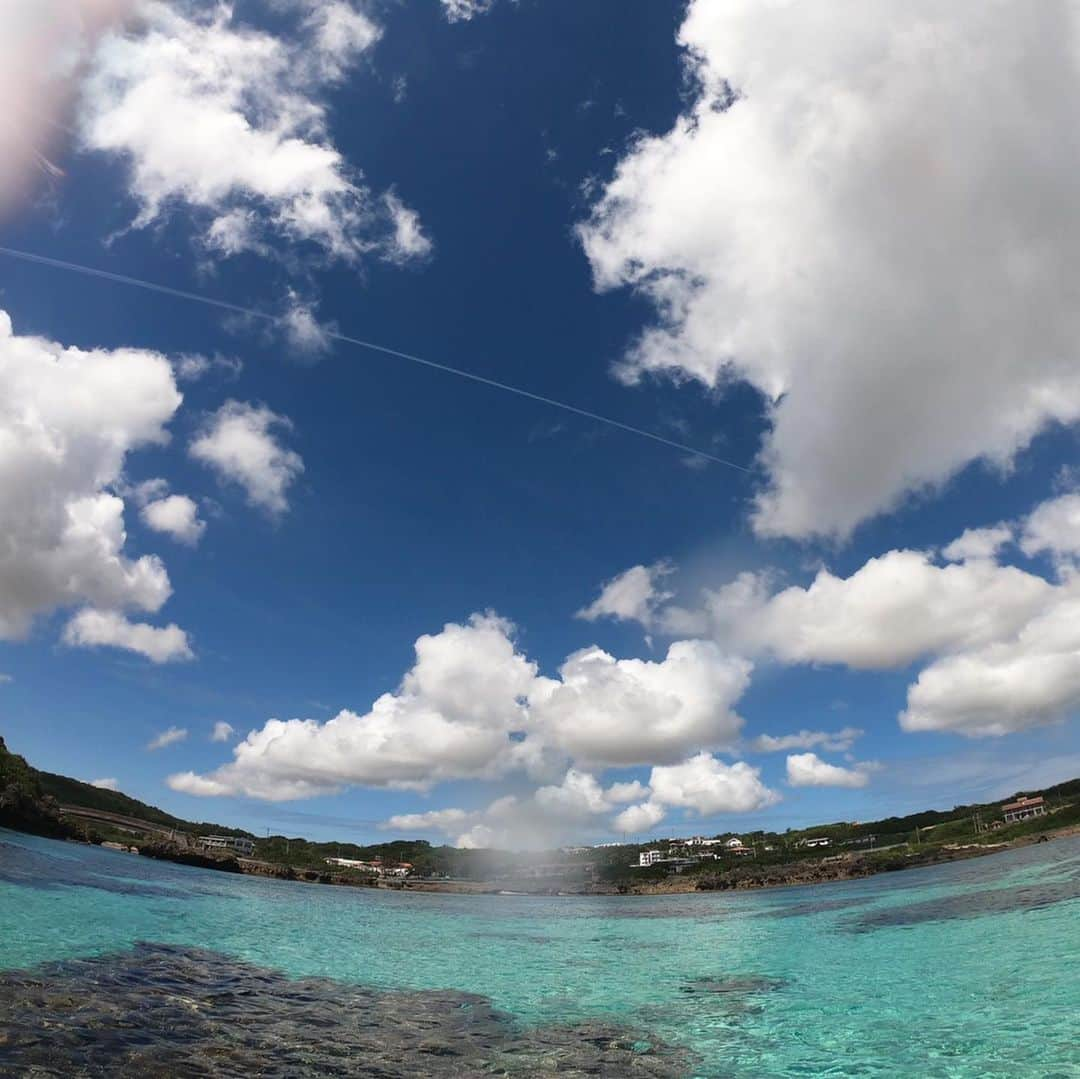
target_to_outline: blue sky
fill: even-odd
[[[59,2],[15,11],[5,39],[22,64],[4,91],[49,106],[18,109],[0,180],[0,245],[188,290],[281,318],[277,326],[86,275],[0,255],[0,306],[13,325],[0,339],[0,469],[8,550],[0,559],[0,720],[7,742],[41,767],[118,787],[181,815],[312,836],[369,839],[404,833],[479,845],[799,825],[992,797],[1079,774],[1080,641],[1072,635],[1080,497],[1072,493],[1080,388],[1066,294],[1075,247],[1061,223],[1073,200],[1068,146],[1015,166],[1039,139],[1030,117],[1049,108],[1033,57],[1080,79],[1048,20],[1018,34],[1020,7],[898,5],[894,20],[840,1],[808,14],[750,4],[370,3],[323,0],[232,5],[144,0],[86,6],[80,22]],[[734,470],[548,406],[324,337],[324,327],[509,383],[744,465]],[[979,46],[954,71],[928,61],[978,30]],[[971,83],[1003,98],[991,128]],[[187,734],[148,750],[171,727]]]

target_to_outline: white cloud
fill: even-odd
[[[164,731],[155,736],[147,745],[147,749],[151,751],[155,751],[184,741],[188,735],[187,729],[174,726],[170,726]]]
[[[221,3],[200,8],[154,0],[139,0],[139,20],[126,35],[112,34],[101,43],[83,87],[79,134],[86,148],[115,156],[127,163],[129,192],[139,205],[134,228],[163,222],[178,206],[192,211],[206,247],[225,257],[247,250],[265,254],[276,241],[312,246],[328,257],[353,262],[368,253],[400,261],[416,253],[399,243],[399,228],[392,209],[366,187],[330,139],[322,91],[342,78],[346,68],[377,41],[379,29],[365,14],[342,0],[286,5],[304,13],[298,26],[278,36],[236,21],[232,5]]]
[[[239,358],[225,356],[217,354],[210,356],[199,354],[183,354],[174,360],[174,369],[177,379],[181,381],[197,381],[215,370],[223,373],[228,377],[236,378],[242,370],[243,364]]]
[[[285,314],[281,317],[280,324],[288,344],[302,356],[313,357],[327,353],[331,347],[331,340],[328,334],[328,328],[318,321],[315,303],[303,300],[296,292],[290,292],[288,298],[288,306]]]
[[[962,561],[978,558],[995,558],[1002,547],[1013,540],[1012,529],[1006,525],[998,525],[994,527],[966,529],[962,535],[942,549],[942,556],[949,561]]]
[[[227,742],[234,736],[236,732],[234,727],[226,721],[219,721],[214,724],[210,738],[212,742],[220,743]]]
[[[451,834],[461,829],[470,818],[470,814],[460,808],[448,808],[420,813],[401,814],[392,816],[379,827],[404,833],[415,832],[427,833],[436,832]]]
[[[185,632],[174,623],[161,627],[131,621],[118,611],[84,608],[73,616],[64,627],[63,643],[75,647],[110,647],[134,652],[157,664],[192,659],[194,655]]]
[[[787,778],[790,785],[797,787],[831,787],[860,788],[867,785],[869,778],[867,770],[863,768],[850,769],[827,763],[811,751],[803,754],[789,755],[786,762]]]
[[[767,650],[788,663],[835,663],[868,670],[901,667],[924,655],[987,643],[1016,630],[1046,605],[1054,587],[1042,578],[983,558],[944,566],[935,564],[930,553],[895,549],[870,560],[850,576],[842,579],[822,568],[808,587],[793,586],[769,596],[767,575],[743,574],[730,584],[707,594],[707,606],[720,638],[750,650]]]
[[[977,649],[942,657],[923,670],[908,691],[907,708],[900,715],[900,725],[907,731],[948,730],[971,736],[1000,736],[1042,724],[1059,721],[1080,708],[1080,578],[1073,576],[1057,591],[1045,610],[1014,634]]]
[[[721,644],[750,655],[764,653],[786,664],[836,664],[858,669],[903,668],[918,660],[926,664],[909,687],[906,707],[898,717],[906,731],[953,731],[975,737],[1000,736],[1063,719],[1080,708],[1080,611],[1080,573],[1071,559],[1070,504],[1058,498],[1036,507],[1021,526],[1021,546],[1035,554],[1049,549],[1056,557],[1057,582],[993,559],[999,538],[970,530],[961,537],[961,550],[948,553],[966,560],[940,565],[926,552],[897,550],[869,560],[845,579],[822,569],[808,586],[771,591],[770,574],[743,574],[721,588],[705,592],[704,611],[679,614],[708,621]],[[801,732],[784,740],[762,735],[751,748],[844,748],[840,743],[814,742],[823,732]],[[657,613],[660,624],[670,621],[670,609]]]
[[[636,565],[604,583],[599,596],[588,606],[577,612],[576,617],[589,621],[595,621],[606,616],[621,621],[637,621],[647,627],[651,625],[657,607],[671,598],[671,593],[660,590],[659,581],[673,572],[673,567],[664,561],[650,566]]]
[[[797,733],[779,736],[764,734],[758,736],[750,742],[749,747],[753,751],[762,753],[786,751],[794,749],[804,749],[821,748],[828,751],[841,752],[849,750],[855,741],[864,734],[864,730],[854,727],[846,727],[838,731],[833,732],[801,730]]]
[[[171,788],[197,794],[241,793],[269,800],[288,800],[336,790],[350,784],[422,789],[445,779],[489,776],[510,764],[515,746],[510,734],[527,724],[526,698],[536,679],[536,667],[515,650],[512,625],[493,615],[475,615],[467,625],[447,624],[439,634],[421,636],[415,644],[416,661],[396,692],[383,694],[364,716],[345,709],[329,721],[272,719],[233,748],[234,760],[205,777],[187,773],[169,778]]]
[[[605,812],[648,793],[637,783],[617,783],[607,790],[600,788],[586,767],[673,762],[704,746],[719,747],[734,743],[742,722],[731,707],[748,682],[751,664],[723,654],[714,642],[674,641],[663,661],[617,659],[595,647],[571,655],[555,679],[539,676],[537,666],[516,649],[513,625],[489,612],[416,640],[416,661],[396,692],[383,694],[364,715],[345,709],[326,723],[311,719],[271,720],[233,748],[233,760],[206,776],[186,773],[169,778],[172,788],[200,794],[241,793],[274,801],[308,797],[352,785],[424,789],[443,780],[496,777],[520,770],[539,780],[566,773],[562,787],[542,787],[533,804],[550,819],[558,805],[591,803]]]
[[[8,315],[0,310],[0,520],[5,541],[0,546],[0,639],[18,639],[27,634],[36,615],[85,603],[104,608],[158,611],[172,591],[164,564],[153,554],[131,559],[125,556],[124,501],[110,490],[119,487],[125,462],[131,451],[168,442],[166,426],[182,402],[166,357],[139,349],[81,350],[41,338],[15,335]]]
[[[577,761],[595,765],[622,766],[678,760],[696,747],[723,747],[734,742],[743,723],[732,707],[749,683],[752,663],[726,654],[714,642],[691,640],[673,642],[663,660],[617,659],[596,646],[572,654],[559,669],[560,680],[543,680],[532,693],[531,717],[540,734]]]
[[[221,479],[237,483],[243,487],[250,503],[272,514],[284,513],[288,507],[288,489],[303,469],[302,459],[297,453],[282,446],[275,436],[276,431],[291,429],[290,421],[264,406],[229,400],[212,415],[189,447],[191,456],[215,469]]]
[[[346,0],[308,0],[307,6],[311,9],[303,24],[311,34],[314,46],[312,52],[318,61],[318,75],[328,81],[337,81],[343,78],[348,69],[360,55],[372,48],[381,36],[381,28],[366,15]]]
[[[63,175],[47,157],[66,116],[75,80],[99,34],[120,20],[131,7],[130,0],[13,0],[0,6],[0,99],[3,103],[3,115],[0,119],[0,217],[23,201],[33,190],[36,180]]]
[[[745,379],[770,401],[771,428],[761,457],[770,481],[756,502],[755,528],[762,535],[846,535],[859,521],[893,507],[906,492],[940,483],[975,459],[1006,465],[1046,426],[1080,418],[1079,312],[1068,291],[1078,272],[1080,142],[1045,135],[1071,127],[1071,103],[1080,91],[1080,6],[923,0],[837,0],[829,5],[691,0],[678,37],[699,87],[694,102],[666,135],[641,137],[624,157],[580,233],[598,288],[633,287],[652,300],[660,315],[627,355],[621,374],[631,381],[649,372],[699,380],[710,388]]]
[[[493,7],[495,0],[441,0],[445,16],[451,22],[467,21],[478,15],[486,13]]]
[[[613,831],[627,835],[647,832],[659,824],[666,816],[666,808],[656,802],[650,800],[628,807],[617,815],[612,822]]]
[[[1043,553],[1048,553],[1056,557],[1066,556],[1073,557],[1080,555],[1080,494],[1070,493],[1041,504],[1030,514],[1024,523],[1020,545],[1025,554],[1032,556]]]
[[[9,684],[15,681],[12,675],[5,673],[0,673],[0,685],[5,684]]]
[[[637,801],[647,796],[649,792],[648,788],[636,780],[626,782],[615,782],[605,792],[607,800],[611,803],[618,804]]]
[[[779,801],[779,795],[767,788],[760,778],[760,770],[741,761],[728,765],[708,753],[702,752],[676,765],[652,767],[649,783],[654,801],[664,805],[688,808],[705,817],[718,813],[745,813],[765,808]]]
[[[395,258],[400,261],[425,258],[431,254],[433,245],[429,237],[424,233],[418,213],[405,205],[394,193],[390,192],[383,196],[383,203],[393,228]]]
[[[190,497],[182,495],[170,495],[163,498],[151,501],[144,505],[141,511],[142,520],[152,530],[170,535],[179,542],[192,546],[197,545],[207,525],[198,516],[198,507]]]
[[[111,791],[119,791],[119,783],[117,779],[113,777],[91,780],[90,785],[96,788]]]

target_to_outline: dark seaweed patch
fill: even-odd
[[[381,1077],[531,1075],[675,1077],[693,1071],[690,1056],[643,1033],[600,1021],[523,1030],[481,996],[454,991],[383,991],[319,979],[295,979],[212,952],[146,944],[119,955],[63,962],[0,976],[0,1073],[58,1076],[377,1076]]]
[[[1080,879],[999,888],[967,891],[916,903],[873,910],[841,922],[842,927],[848,931],[861,932],[892,926],[906,926],[935,921],[946,921],[1037,910],[1080,898]]]

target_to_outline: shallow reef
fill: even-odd
[[[0,973],[0,1075],[71,1076],[376,1076],[380,1077],[537,1075],[675,1077],[694,1072],[692,1057],[641,1032],[602,1022],[523,1028],[481,996],[455,991],[386,991],[322,979],[296,979],[213,952],[142,943],[129,952]]]

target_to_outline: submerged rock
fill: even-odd
[[[603,1022],[522,1029],[483,997],[458,991],[382,991],[321,979],[295,979],[211,952],[158,945],[139,945],[129,953],[47,965],[33,970],[0,974],[0,1066],[4,1074],[67,1076],[359,1076],[400,1077],[521,1076],[538,1075],[674,1078],[694,1072],[690,1055],[641,1033]]]
[[[703,978],[695,979],[681,987],[683,993],[700,993],[744,995],[778,990],[790,984],[786,979],[760,975],[751,974],[714,978]]]

